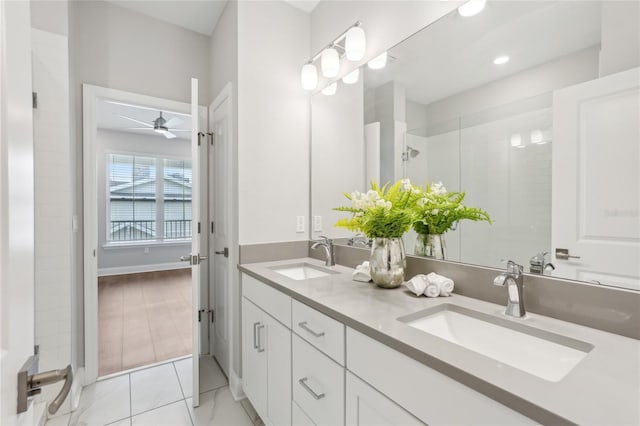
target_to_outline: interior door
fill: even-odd
[[[214,316],[214,321],[210,323],[210,351],[216,358],[223,371],[229,376],[229,326],[228,321],[229,315],[228,306],[229,284],[231,277],[229,255],[230,237],[229,208],[231,201],[229,187],[229,163],[228,159],[230,146],[230,99],[224,91],[211,105],[209,109],[209,121],[213,137],[209,152],[211,165],[209,186],[212,190],[209,197],[212,220],[209,245],[212,257],[210,272],[210,278],[211,288],[209,305],[213,308]]]
[[[32,89],[30,36],[31,30],[29,2],[9,2],[1,1],[0,7],[0,106],[0,313],[0,424],[14,425],[40,421],[33,418],[33,404],[25,414],[16,416],[17,396],[17,373],[34,350],[34,200],[33,135],[31,93]]]
[[[191,142],[192,148],[192,206],[191,210],[192,214],[192,243],[190,259],[191,267],[192,289],[192,354],[193,366],[192,370],[193,378],[193,407],[199,406],[199,366],[200,344],[200,310],[201,278],[200,263],[203,258],[199,253],[200,247],[200,233],[196,232],[200,221],[200,201],[199,197],[200,183],[200,164],[199,141],[201,137],[198,116],[198,80],[192,77],[191,84],[191,96],[192,138]]]
[[[552,232],[553,261],[559,276],[611,285],[640,289],[640,171],[638,166],[640,157],[640,67],[557,91],[553,97]],[[567,249],[567,255],[557,254],[558,249]]]

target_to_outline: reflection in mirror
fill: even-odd
[[[407,176],[415,183],[442,182],[448,190],[466,192],[465,205],[487,209],[494,223],[464,221],[446,235],[448,260],[502,268],[501,259],[512,259],[534,273],[640,290],[640,164],[640,7],[637,2],[525,1],[520,2],[494,1],[475,17],[463,18],[455,11],[389,50],[389,64],[381,70],[361,69],[365,84],[361,91],[340,83],[334,96],[315,95],[312,102],[312,214],[324,220],[324,235],[350,237],[332,226],[338,216],[330,208],[344,204],[343,192],[363,190],[372,179],[385,183]],[[411,255],[416,235],[407,234],[405,246]]]

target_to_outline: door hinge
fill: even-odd
[[[215,222],[213,221],[211,221],[211,233],[214,234],[215,232]]]
[[[201,144],[201,138],[205,136],[205,133],[201,132],[198,132],[198,146],[202,145]]]
[[[207,135],[209,136],[210,140],[210,145],[214,146],[215,137],[215,133],[213,132],[208,132]]]
[[[37,92],[32,92],[32,107],[33,109],[37,109],[38,107],[38,96]]]
[[[210,322],[213,323],[215,322],[215,310],[209,310]]]
[[[197,224],[197,233],[200,234],[201,232],[201,224],[199,221]]]
[[[206,310],[202,309],[198,311],[198,322],[202,322],[202,315],[205,311]]]

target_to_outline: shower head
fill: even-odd
[[[413,158],[417,157],[420,153],[420,151],[415,149],[410,146],[407,145],[406,149],[402,154],[402,159],[403,161],[407,161],[411,158]]]

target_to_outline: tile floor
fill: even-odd
[[[108,426],[192,426],[216,425],[223,426],[258,426],[263,424],[247,401],[235,402],[230,392],[226,378],[212,357],[203,356],[200,361],[201,368],[200,381],[200,407],[192,408],[192,394],[191,357],[106,379],[84,388],[78,409],[72,413],[48,420],[46,426],[82,426],[87,425]]]
[[[99,327],[99,375],[103,376],[192,354],[191,298],[191,269],[186,269],[100,277],[98,281]]]

